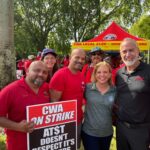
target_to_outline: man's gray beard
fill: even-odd
[[[130,61],[124,61],[125,65],[127,66],[131,66],[135,64],[139,59],[139,57],[136,57],[134,60]]]
[[[36,79],[32,82],[39,87],[45,82],[41,79]]]

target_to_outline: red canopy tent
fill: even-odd
[[[75,42],[72,44],[72,48],[79,48],[79,47],[84,49],[85,50],[90,50],[94,47],[100,47],[104,50],[112,51],[113,50],[119,50],[119,48],[121,41],[125,38],[131,38],[137,41],[137,42],[139,46],[140,50],[148,50],[149,48],[148,41],[144,39],[140,38],[137,37],[130,34],[124,30],[118,25],[114,22],[112,22],[110,26],[100,34],[96,37],[84,42]]]

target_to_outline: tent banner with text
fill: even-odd
[[[103,41],[99,42],[76,42],[72,43],[72,49],[79,48],[81,48],[87,51],[88,51],[95,47],[99,47],[103,50],[108,51],[118,51],[120,48],[120,43],[123,41]],[[149,50],[150,45],[148,41],[137,41],[139,48],[139,49],[143,51],[144,50]]]
[[[69,100],[67,101],[63,101],[59,102],[42,104],[38,105],[27,106],[27,121],[34,121],[35,125],[35,128],[33,132],[27,134],[27,144],[28,150],[76,150],[77,148],[77,105],[76,100]]]

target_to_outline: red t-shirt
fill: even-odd
[[[6,117],[7,115],[8,119],[9,119],[16,122],[19,122],[25,119],[26,119],[26,106],[32,105],[36,104],[47,103],[50,101],[49,91],[48,84],[46,83],[43,84],[39,90],[38,94],[35,94],[26,83],[24,79],[24,78],[21,79],[16,81],[10,84],[0,91],[0,116],[3,117],[3,116]],[[7,129],[6,131],[7,137],[7,145],[9,150],[27,150],[27,134],[22,132],[15,131]]]
[[[85,82],[86,83],[91,83],[91,78],[94,68],[95,67],[90,67],[89,64],[88,64],[84,65],[84,66],[82,70],[82,75],[84,76]]]
[[[71,100],[77,100],[77,117],[78,123],[82,123],[81,122],[83,118],[82,106],[83,94],[85,86],[84,80],[82,76],[81,72],[74,74],[68,69],[68,66],[57,71],[52,78],[49,85],[49,88],[52,89],[59,91],[62,91],[62,96],[60,100],[60,101]]]

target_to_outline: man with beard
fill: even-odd
[[[34,129],[34,123],[32,122],[27,122],[26,119],[26,106],[32,105],[36,104],[47,103],[50,101],[48,85],[49,84],[45,82],[47,78],[48,72],[47,68],[43,62],[39,61],[35,61],[33,62],[32,62],[27,71],[26,77],[19,80],[15,81],[4,88],[0,93],[0,126],[6,128],[7,140],[7,149],[10,150],[27,150],[27,132],[31,133]]]
[[[74,49],[71,53],[68,67],[65,67],[57,71],[52,78],[49,85],[50,89],[51,99],[52,102],[60,101],[73,100],[77,100],[77,131],[78,129],[77,138],[78,141],[77,145],[79,149],[80,145],[80,137],[81,125],[83,116],[82,107],[83,94],[84,90],[84,80],[80,71],[82,68],[85,62],[85,52],[81,49]]]
[[[91,61],[90,64],[86,64],[83,68],[82,71],[83,77],[84,75],[85,81],[86,83],[90,83],[91,81],[91,76],[93,72],[94,68],[95,65],[100,62],[103,61],[103,57],[104,53],[99,47],[96,47],[94,48],[89,52]]]
[[[120,53],[122,60],[125,65],[125,66],[118,70],[116,77],[116,83],[117,91],[116,102],[117,110],[116,108],[117,121],[116,132],[117,146],[117,150],[148,150],[149,148],[148,149],[150,142],[150,65],[143,63],[139,58],[139,49],[137,43],[133,39],[127,38],[125,39],[124,39],[120,46]]]

